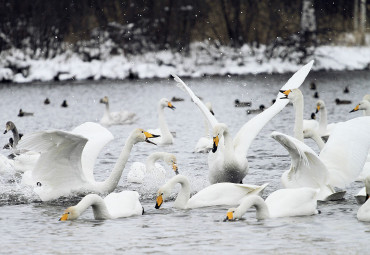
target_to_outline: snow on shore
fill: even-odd
[[[77,80],[92,79],[96,80],[104,78],[109,79],[124,79],[132,77],[141,79],[146,78],[162,78],[169,77],[172,72],[176,73],[181,76],[198,77],[205,75],[225,75],[230,74],[234,75],[266,73],[277,73],[296,72],[297,64],[277,58],[267,60],[264,55],[265,47],[251,48],[247,45],[238,50],[220,46],[216,48],[204,43],[193,43],[187,55],[168,51],[152,52],[141,55],[128,57],[123,55],[109,56],[105,55],[98,60],[93,60],[89,62],[84,61],[78,54],[68,51],[52,59],[32,59],[19,50],[11,50],[0,53],[0,81],[7,81],[21,83],[36,81],[68,80],[70,79]],[[370,69],[370,47],[321,46],[316,49],[313,57],[316,61],[313,70],[359,70]]]

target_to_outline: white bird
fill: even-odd
[[[211,114],[207,108],[185,83],[180,78],[173,74],[174,80],[178,82],[178,86],[188,93],[194,102],[206,117],[211,125],[213,130],[213,138],[214,144],[212,152],[209,153],[208,161],[209,169],[209,179],[210,183],[226,182],[241,183],[248,172],[247,152],[253,140],[264,126],[278,113],[288,104],[287,100],[283,100],[278,97],[273,105],[244,124],[232,141],[227,125],[218,122],[216,118]],[[295,88],[300,86],[303,82],[308,74],[313,64],[313,60],[294,74],[282,88],[282,89],[286,89],[292,86]]]
[[[158,143],[156,144],[164,145],[173,144],[173,136],[169,130],[164,114],[164,108],[168,107],[169,108],[173,110],[175,110],[176,109],[168,99],[164,98],[163,98],[159,101],[158,106],[158,114],[159,128],[155,129],[149,129],[148,132],[149,132],[156,135],[160,135],[160,136],[156,142]]]
[[[213,146],[213,140],[211,136],[210,135],[210,128],[208,122],[209,121],[205,118],[204,117],[204,122],[205,132],[203,137],[199,138],[194,151],[198,153],[207,153],[211,151]],[[212,115],[214,115],[213,108],[212,110],[212,105],[209,101],[205,104],[207,108],[208,108]]]
[[[370,194],[370,174],[365,180],[365,196],[363,205],[360,207],[357,213],[357,219],[360,221],[370,221],[370,200],[368,199]]]
[[[104,114],[101,120],[100,121],[101,124],[106,126],[115,125],[119,125],[130,124],[134,123],[137,119],[137,117],[135,113],[131,112],[125,110],[117,112],[110,112],[109,107],[109,100],[107,96],[103,97],[105,98],[100,99],[100,103],[104,104],[106,105]]]
[[[306,216],[318,214],[317,205],[317,190],[310,188],[298,188],[296,189],[280,189],[270,194],[265,201],[260,197],[254,195],[246,197],[237,208],[231,208],[228,210],[226,220],[230,220],[241,219],[250,207],[254,206],[256,209],[256,218],[259,220],[270,218],[300,216]]]
[[[315,141],[315,142],[318,146],[320,151],[324,148],[325,144],[325,143],[321,137],[316,129],[309,128],[305,128],[304,130],[303,128],[303,134],[304,138],[309,138]]]
[[[365,99],[361,101],[360,102],[355,108],[350,111],[350,112],[354,112],[360,110],[364,110],[364,116],[370,116],[370,101],[369,101]]]
[[[329,124],[327,122],[327,111],[326,106],[323,100],[318,100],[316,106],[316,114],[320,112],[318,132],[321,137],[323,137],[326,141],[335,127],[337,123],[333,123]]]
[[[142,215],[144,210],[139,200],[139,194],[135,191],[123,191],[119,193],[111,193],[103,199],[97,194],[89,194],[84,197],[77,205],[67,208],[64,212],[59,221],[73,220],[77,219],[79,216],[91,206],[92,206],[94,217],[97,220],[113,219],[132,216],[137,215]]]
[[[176,175],[178,173],[177,160],[174,154],[163,152],[153,152],[147,159],[145,164],[140,162],[135,162],[132,164],[127,176],[127,181],[133,183],[143,183],[143,179],[148,175],[155,177],[156,179],[163,180],[165,179],[166,171],[159,163],[155,162],[159,160],[163,160],[167,164],[171,166]]]
[[[170,179],[165,185],[158,189],[155,209],[159,209],[165,199],[169,198],[169,197],[176,184],[180,184],[181,187],[173,206],[179,209],[186,209],[222,205],[238,205],[244,197],[251,194],[257,195],[263,191],[268,184],[266,183],[260,186],[243,184],[227,183],[219,183],[208,186],[198,192],[190,198],[191,188],[188,178],[179,174]]]
[[[33,183],[39,184],[33,189],[40,197],[44,201],[55,199],[62,196],[67,196],[76,193],[84,193],[88,192],[95,193],[110,193],[115,189],[119,181],[133,145],[139,142],[146,142],[153,143],[147,139],[155,136],[141,129],[135,129],[129,136],[112,172],[106,180],[102,182],[95,181],[91,166],[94,164],[95,160],[88,161],[96,157],[91,153],[83,152],[88,139],[82,136],[69,132],[54,130],[56,131],[42,131],[27,135],[22,139],[19,145],[24,148],[39,152],[41,155],[32,173],[32,177]]]
[[[344,188],[345,186],[354,181],[361,171],[365,163],[370,146],[370,134],[368,131],[370,128],[370,117],[360,117],[345,122],[339,123],[333,131],[324,147],[321,151],[319,156],[310,148],[302,142],[290,136],[275,131],[270,135],[287,149],[291,157],[291,166],[289,170],[285,171],[282,177],[282,182],[285,188],[312,187],[310,188],[320,189],[318,200],[335,200],[343,197],[344,192],[335,193],[334,187]]]

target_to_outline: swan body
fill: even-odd
[[[147,131],[153,134],[160,135],[160,136],[157,141],[158,144],[163,145],[173,144],[173,136],[171,132],[169,130],[167,123],[165,119],[164,110],[164,108],[169,108],[173,110],[175,110],[176,109],[168,99],[164,98],[162,98],[159,102],[157,107],[158,113],[159,128],[155,129],[150,129]]]
[[[30,112],[25,112],[21,109],[20,108],[18,115],[17,116],[19,117],[32,116],[35,114]]]
[[[200,138],[197,143],[194,151],[198,153],[207,153],[211,151],[213,146],[213,140],[210,134],[208,121],[205,117],[204,122],[205,132],[203,137]],[[212,115],[214,115],[213,108],[212,110],[212,105],[209,101],[205,104],[207,108],[208,108]]]
[[[62,221],[78,219],[77,218],[92,205],[94,217],[97,220],[113,219],[132,216],[137,215],[142,215],[143,209],[139,200],[139,194],[135,191],[123,191],[119,193],[111,193],[103,199],[98,195],[94,194],[89,194],[84,197],[77,205],[67,208],[64,212],[60,219]]]
[[[365,193],[366,193],[365,197],[365,201],[361,207],[359,209],[357,213],[357,219],[360,221],[370,221],[370,203],[368,197],[369,199],[370,189],[370,176],[368,176],[365,180]]]
[[[107,96],[103,97],[105,98],[100,99],[100,103],[104,104],[106,105],[104,114],[100,122],[103,125],[109,126],[112,125],[118,125],[131,124],[135,122],[137,118],[135,113],[129,112],[124,110],[119,112],[110,112],[109,107],[109,100]]]
[[[33,189],[40,197],[44,201],[55,199],[62,196],[67,196],[76,193],[84,193],[88,192],[95,193],[110,193],[115,189],[119,181],[133,145],[139,142],[148,142],[153,143],[147,139],[156,137],[141,129],[135,129],[129,136],[112,172],[106,180],[102,182],[95,181],[92,166],[93,166],[97,155],[101,148],[98,148],[94,153],[90,152],[83,152],[89,140],[86,137],[68,132],[56,130],[48,131],[43,131],[30,134],[21,139],[21,144],[23,148],[42,153],[32,173],[32,177],[33,183],[41,184]],[[95,146],[90,149],[94,152]]]
[[[317,190],[310,188],[299,188],[295,189],[280,189],[270,194],[265,201],[260,196],[252,195],[245,198],[237,208],[229,208],[227,215],[227,220],[241,219],[248,209],[253,206],[256,208],[256,218],[260,220],[270,218],[300,216],[306,216],[318,214],[317,205]]]
[[[211,185],[201,190],[190,198],[191,187],[188,178],[179,174],[172,178],[158,190],[156,208],[159,209],[165,199],[166,200],[170,195],[170,193],[177,183],[181,184],[181,188],[177,197],[174,203],[174,208],[186,209],[222,205],[238,205],[245,196],[254,194],[257,195],[264,190],[264,188],[269,184],[260,185],[262,186],[230,183],[219,183]]]
[[[209,180],[211,184],[222,182],[226,182],[241,183],[248,172],[247,152],[253,140],[264,126],[278,113],[288,104],[288,101],[277,97],[275,103],[267,109],[250,120],[245,124],[241,128],[233,139],[229,133],[227,125],[218,122],[216,118],[211,114],[207,108],[202,102],[184,82],[177,76],[172,74],[179,87],[185,91],[186,91],[208,120],[213,130],[213,139],[214,145],[212,150],[209,154],[208,160],[209,170]],[[302,84],[312,67],[314,61],[311,61],[295,73],[281,89],[285,89],[292,86],[294,87],[298,87]]]
[[[127,180],[128,182],[137,183],[142,183],[145,176],[149,174],[154,175],[158,179],[165,180],[166,170],[159,164],[155,162],[158,160],[163,160],[166,164],[170,165],[176,174],[178,174],[177,160],[174,154],[163,152],[153,152],[147,159],[145,164],[138,162],[134,162],[131,167],[129,173],[128,171]]]
[[[345,186],[354,181],[361,171],[365,163],[370,146],[370,134],[368,131],[370,128],[370,117],[360,117],[338,124],[321,151],[319,156],[309,147],[299,140],[287,135],[278,132],[274,132],[270,135],[287,149],[291,157],[291,168],[282,175],[282,182],[285,188],[310,187],[321,190],[318,196],[318,200],[326,200],[329,196],[334,194],[334,187],[344,188]]]

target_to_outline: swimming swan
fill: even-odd
[[[103,199],[98,195],[94,194],[89,194],[84,197],[77,205],[67,208],[64,212],[59,221],[76,220],[82,213],[88,209],[91,205],[93,209],[94,218],[97,220],[115,219],[117,218],[128,217],[136,215],[143,215],[143,208],[139,200],[139,194],[135,191],[123,191],[119,193],[111,193]]]
[[[157,141],[156,139],[157,144],[164,145],[173,144],[173,136],[169,130],[164,114],[164,108],[168,107],[169,108],[173,110],[175,110],[176,109],[168,99],[164,98],[163,98],[159,101],[158,106],[158,114],[159,128],[155,129],[150,129],[147,131],[153,134],[160,135],[160,139],[159,137]]]
[[[278,113],[288,104],[287,100],[282,99],[278,96],[274,104],[267,109],[250,120],[245,124],[242,127],[236,135],[234,139],[232,139],[226,124],[219,123],[215,117],[211,114],[207,108],[202,102],[184,82],[177,76],[172,74],[179,87],[185,91],[186,91],[208,120],[213,130],[213,148],[208,157],[209,173],[209,180],[211,184],[222,182],[226,182],[241,183],[248,172],[247,152],[253,140],[264,126]],[[308,74],[313,64],[312,60],[295,73],[281,89],[286,89],[292,86],[295,88],[300,86],[303,82]]]
[[[211,151],[213,146],[213,140],[211,136],[210,135],[210,128],[208,122],[208,121],[205,117],[204,119],[204,125],[205,129],[204,136],[200,138],[199,139],[195,147],[195,149],[194,151],[198,153],[207,153]],[[212,105],[209,101],[205,104],[207,108],[208,108],[212,115],[214,115],[213,108],[212,110]]]
[[[334,187],[344,188],[345,186],[354,181],[361,171],[365,163],[370,146],[370,134],[368,131],[370,128],[370,117],[360,117],[345,122],[339,123],[332,133],[324,147],[321,151],[319,156],[309,147],[302,142],[290,136],[275,131],[270,136],[278,141],[281,145],[287,149],[291,157],[291,166],[289,170],[285,171],[282,177],[283,186],[287,188],[309,187],[321,190],[318,196],[318,200],[329,200],[340,199],[345,193],[335,193]]]
[[[165,185],[158,189],[155,209],[159,209],[164,201],[169,197],[176,184],[180,183],[181,187],[173,206],[179,209],[186,209],[203,207],[221,205],[236,205],[240,203],[241,199],[248,195],[257,195],[264,190],[264,188],[268,185],[267,183],[260,186],[252,185],[229,183],[219,183],[211,185],[201,190],[190,198],[191,187],[188,178],[179,174],[170,179]]]
[[[103,125],[109,126],[112,125],[118,125],[131,124],[135,122],[137,118],[135,113],[129,112],[124,110],[119,112],[110,112],[109,107],[109,100],[107,96],[103,97],[105,98],[100,99],[100,103],[104,104],[106,105],[104,114],[100,122]]]
[[[32,178],[34,183],[40,183],[41,187],[35,187],[34,190],[40,197],[44,201],[55,199],[61,196],[66,196],[75,193],[83,193],[87,192],[96,193],[110,193],[115,189],[119,181],[133,145],[139,142],[143,142],[154,143],[147,139],[158,137],[140,129],[135,129],[129,136],[117,161],[112,172],[106,180],[102,182],[95,181],[92,166],[96,160],[89,161],[89,157],[97,158],[90,153],[83,153],[85,145],[89,141],[85,137],[68,132],[56,130],[54,131],[42,131],[27,135],[22,139],[19,145],[24,148],[39,152],[41,155],[32,173]],[[85,154],[89,164],[84,164],[84,154]]]
[[[261,220],[270,218],[299,216],[305,216],[318,214],[317,205],[317,190],[310,188],[298,188],[296,189],[280,189],[270,194],[265,201],[259,196],[252,195],[245,198],[237,208],[231,208],[228,210],[226,220],[230,220],[241,219],[250,207],[254,206],[256,209],[256,219]]]
[[[159,160],[163,160],[167,164],[171,166],[176,175],[178,173],[177,160],[174,154],[163,152],[153,152],[147,159],[145,164],[139,162],[135,162],[132,164],[127,176],[127,181],[133,183],[143,183],[144,177],[148,174],[154,175],[158,179],[164,180],[166,174],[166,170],[159,164],[155,162]]]

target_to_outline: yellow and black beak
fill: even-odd
[[[279,98],[282,99],[288,99],[288,96],[291,91],[292,90],[280,90],[278,91],[282,93],[286,96]]]
[[[67,212],[65,212],[61,217],[59,220],[60,221],[64,221],[68,220],[68,217],[69,213]]]
[[[234,220],[233,213],[232,211],[228,212],[227,211],[227,215],[225,219],[223,220],[226,221],[230,221]]]
[[[173,163],[172,167],[176,175],[178,175],[179,174],[177,164],[175,163]]]
[[[214,154],[217,150],[218,145],[219,141],[219,137],[217,134],[217,136],[213,138],[213,146],[212,151]]]
[[[350,111],[350,112],[354,112],[359,110],[359,106],[358,104],[355,108]]]
[[[176,109],[172,104],[171,102],[168,102],[168,106],[170,109],[175,110]]]
[[[316,113],[318,113],[320,110],[320,105],[317,105],[316,109]]]
[[[163,202],[163,198],[162,195],[159,195],[156,200],[156,202],[155,209],[159,209]]]
[[[149,140],[149,138],[156,138],[161,136],[159,135],[154,135],[148,132],[145,131],[143,132],[146,138],[145,140],[148,144],[149,143],[156,145],[157,144]]]

